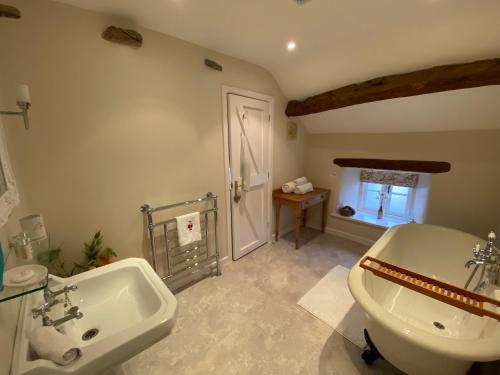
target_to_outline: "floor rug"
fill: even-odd
[[[363,331],[365,327],[365,318],[364,313],[360,306],[356,303],[349,291],[347,283],[347,278],[350,270],[342,266],[336,266],[330,271],[310,290],[299,300],[298,304],[319,319],[329,325],[347,339],[362,349],[366,344],[364,338]]]

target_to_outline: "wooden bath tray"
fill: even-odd
[[[487,316],[500,321],[500,314],[491,310],[500,307],[500,301],[434,279],[369,256],[365,256],[360,263],[360,267],[373,272],[376,275],[390,281],[398,284],[435,299],[479,316]],[[492,309],[485,308],[485,303],[493,305]]]

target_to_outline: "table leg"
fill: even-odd
[[[296,249],[299,249],[300,245],[301,228],[302,210],[300,206],[301,205],[297,205],[295,209],[295,245]]]
[[[303,210],[302,215],[302,226],[305,227],[306,227],[307,212],[307,208]]]
[[[280,199],[276,199],[276,203],[275,224],[275,241],[276,243],[279,239],[280,218],[280,212],[281,204]]]
[[[323,202],[322,207],[322,219],[321,228],[322,232],[325,232],[327,218],[329,205],[329,199],[325,199]]]

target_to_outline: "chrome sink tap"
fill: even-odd
[[[470,268],[470,266],[475,265],[474,269],[467,281],[464,287],[466,290],[479,268],[482,266],[481,275],[477,284],[473,290],[478,291],[485,288],[486,286],[491,284],[496,285],[500,285],[499,275],[500,277],[500,252],[495,246],[496,234],[492,231],[489,232],[486,246],[483,250],[478,242],[475,246],[473,252],[473,258],[465,263],[465,268]]]
[[[45,301],[49,308],[62,301],[55,298],[59,295],[64,294],[64,300],[65,306],[66,308],[69,304],[71,307],[71,303],[69,299],[69,293],[70,291],[74,291],[78,289],[77,285],[67,285],[69,286],[65,286],[61,289],[56,291],[52,291],[48,286],[44,289],[44,297]]]
[[[78,306],[74,306],[69,309],[65,312],[63,317],[59,319],[53,320],[46,313],[51,310],[49,309],[47,303],[45,303],[39,307],[32,310],[33,318],[35,319],[40,316],[42,317],[44,326],[51,326],[56,327],[70,320],[75,319],[80,319],[83,317],[83,313],[80,311]]]
[[[83,317],[83,313],[79,311],[79,307],[78,306],[74,306],[65,311],[65,316],[61,318],[56,320],[52,321],[52,326],[56,327],[70,320],[75,319],[79,320]]]
[[[72,319],[79,319],[83,317],[83,313],[80,312],[78,306],[73,307],[69,297],[69,292],[79,289],[76,285],[68,285],[56,291],[53,291],[47,286],[44,290],[43,294],[45,302],[37,308],[32,309],[33,320],[41,316],[43,321],[43,326],[52,326],[56,327]],[[52,320],[47,313],[50,312],[53,306],[64,301],[64,306],[65,308],[69,306],[70,308],[64,312],[64,316],[60,319]],[[64,300],[57,299],[56,297],[64,293]]]

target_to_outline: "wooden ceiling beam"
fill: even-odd
[[[383,170],[400,171],[430,173],[445,173],[450,171],[452,165],[448,162],[434,161],[400,160],[376,159],[345,158],[335,158],[333,161],[334,164],[342,167],[361,168]]]
[[[285,112],[287,116],[302,116],[369,102],[454,90],[500,84],[500,58],[460,64],[444,65],[407,73],[380,77],[363,82],[346,86],[313,96],[301,101],[294,100],[289,101]]]

